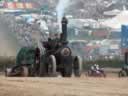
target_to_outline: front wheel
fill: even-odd
[[[51,76],[55,76],[56,74],[56,59],[54,55],[50,55],[48,59],[48,75]]]
[[[99,70],[99,71],[101,75],[101,77],[105,77],[103,78],[107,77],[106,72],[105,74],[104,70]]]
[[[105,73],[101,73],[100,77],[102,77],[106,78],[106,74]]]
[[[82,58],[79,56],[77,56],[74,60],[73,64],[74,74],[76,77],[80,77],[82,72]]]

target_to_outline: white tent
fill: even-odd
[[[113,10],[104,12],[104,15],[113,16],[114,14],[114,16],[120,13],[121,11],[117,9],[115,9]]]
[[[105,21],[101,23],[101,24],[112,28],[117,29],[121,28],[121,25],[128,25],[128,11],[125,10],[123,11],[118,15],[111,19]]]

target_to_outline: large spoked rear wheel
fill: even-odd
[[[56,59],[54,55],[50,55],[48,59],[48,75],[51,76],[56,76]]]
[[[73,66],[74,74],[76,77],[80,77],[82,72],[82,58],[79,56],[78,56],[74,59]]]

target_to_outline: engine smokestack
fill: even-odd
[[[68,21],[66,17],[63,17],[61,22],[62,24],[62,29],[61,40],[64,42],[68,41],[67,40],[67,27]]]

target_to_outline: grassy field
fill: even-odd
[[[0,96],[128,96],[128,83],[127,85],[128,78],[109,77],[105,78],[91,78],[83,76],[80,78],[73,78],[75,77],[69,78],[64,78],[60,77],[54,78],[37,78],[39,77],[31,78],[14,78],[16,77],[11,78],[2,76],[0,78]]]
[[[128,78],[120,78],[116,77],[119,75],[117,73],[119,72],[120,68],[115,66],[120,66],[117,64],[122,64],[120,63],[113,63],[114,68],[112,67],[111,66],[112,62],[110,60],[107,65],[107,63],[104,64],[106,65],[104,70],[107,74],[107,77],[105,78],[92,78],[88,77],[84,74],[79,78],[73,78],[75,77],[69,78],[63,78],[59,76],[60,77],[52,78],[41,78],[37,77],[33,78],[27,77],[29,78],[19,77],[21,78],[13,77],[7,77],[3,76],[3,72],[0,76],[0,96],[128,96],[128,86],[127,81],[128,83]],[[0,69],[4,69],[4,65],[8,65],[9,64],[13,65],[15,63],[15,59],[9,59],[7,60],[3,58],[1,59],[0,60]],[[90,65],[86,65],[85,71],[87,71],[86,68],[90,67],[88,66]],[[100,63],[103,64],[103,62]],[[109,63],[109,67],[108,65]],[[108,67],[110,68],[107,68]]]

